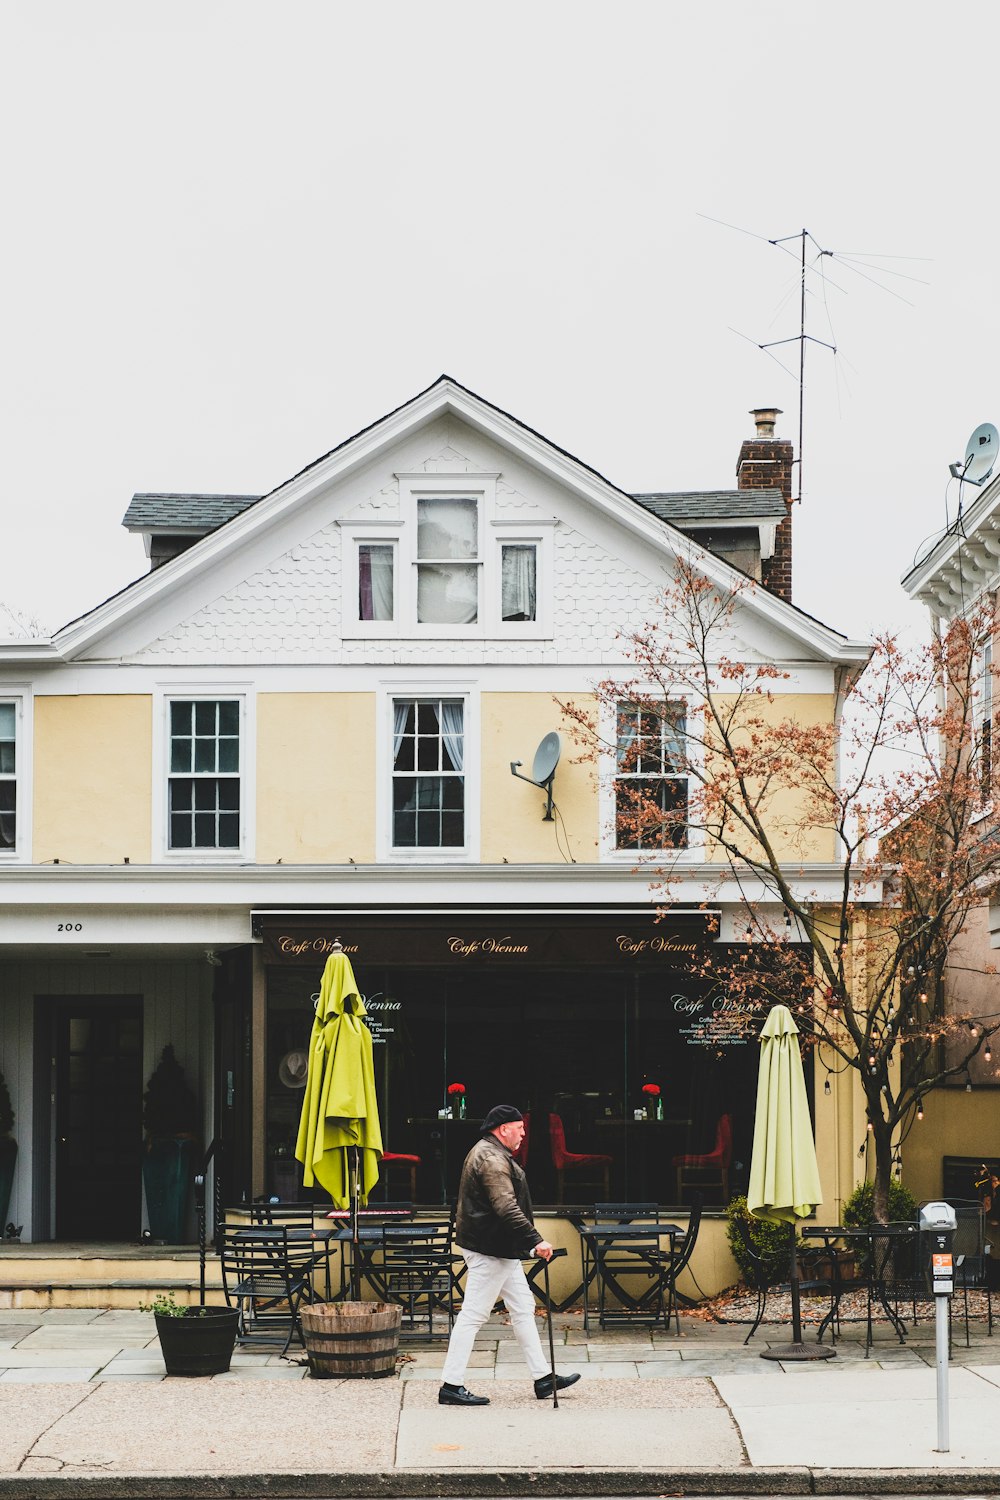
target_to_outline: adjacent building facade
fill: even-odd
[[[445,377],[264,496],[136,494],[124,521],[146,543],[150,572],[51,638],[0,643],[0,1065],[12,1093],[20,1151],[11,1215],[30,1239],[136,1238],[141,1221],[141,1095],[164,1045],[172,1045],[201,1101],[203,1147],[215,1139],[226,1199],[299,1192],[293,1149],[314,994],[334,939],[349,951],[373,1021],[386,1148],[417,1156],[417,1198],[438,1203],[451,1196],[476,1117],[503,1098],[531,1113],[530,1167],[538,1201],[594,1201],[601,1178],[556,1166],[550,1120],[561,1121],[569,1151],[606,1158],[611,1196],[676,1199],[675,1155],[711,1150],[723,1115],[733,1122],[729,1188],[739,1190],[749,1158],[757,1049],[725,1029],[725,997],[693,971],[703,945],[744,941],[743,889],[722,879],[716,852],[693,837],[674,855],[675,906],[656,922],[647,868],[659,852],[623,837],[614,814],[619,783],[638,774],[674,808],[687,796],[666,729],[630,723],[624,700],[596,765],[573,751],[563,707],[596,705],[596,681],[631,672],[621,634],[650,620],[682,554],[724,588],[749,575],[760,584],[740,597],[733,650],[781,665],[780,712],[824,723],[838,715],[843,683],[868,652],[791,605],[791,446],[774,436],[774,411],[762,411],[740,455],[736,490],[632,495],[449,377]],[[816,1125],[831,1214],[853,1186],[855,1103],[843,1093],[816,1099]],[[797,886],[817,902],[837,887],[833,848],[793,854]],[[450,1118],[449,1084],[464,1084],[467,1118]],[[642,1085],[659,1086],[659,1111]]]

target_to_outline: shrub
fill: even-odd
[[[856,1187],[845,1203],[841,1221],[847,1227],[864,1227],[873,1221],[874,1184],[869,1181]],[[918,1204],[912,1193],[896,1180],[892,1178],[889,1189],[889,1217],[892,1222],[912,1221],[916,1216]]]
[[[199,1118],[198,1103],[175,1056],[173,1045],[164,1046],[160,1062],[148,1081],[144,1102],[143,1124],[149,1138],[197,1133]]]
[[[734,1258],[745,1279],[751,1274],[752,1269],[747,1260],[745,1250],[735,1228],[734,1221],[739,1217],[747,1224],[751,1238],[762,1258],[764,1268],[772,1284],[788,1280],[790,1263],[789,1228],[787,1224],[773,1223],[756,1217],[749,1212],[745,1195],[732,1198],[727,1208],[727,1239]]]

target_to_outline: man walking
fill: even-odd
[[[498,1299],[502,1298],[540,1401],[553,1395],[553,1373],[544,1357],[534,1315],[534,1301],[520,1260],[534,1255],[548,1262],[554,1249],[534,1228],[526,1176],[513,1157],[525,1137],[524,1116],[514,1106],[502,1104],[491,1109],[483,1121],[480,1138],[466,1158],[460,1179],[455,1237],[468,1268],[463,1304],[451,1334],[438,1400],[443,1405],[477,1406],[489,1404],[489,1398],[472,1394],[464,1385],[466,1368],[478,1332]],[[558,1391],[579,1381],[579,1374],[555,1377]]]

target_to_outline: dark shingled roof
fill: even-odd
[[[657,492],[633,494],[633,499],[659,518],[678,526],[756,520],[772,518],[780,520],[786,516],[786,504],[779,488],[768,489],[689,492]]]
[[[257,502],[262,497],[255,495],[156,493],[135,493],[122,521],[123,526],[132,531],[148,531],[160,533],[192,529],[205,533],[217,528]]]

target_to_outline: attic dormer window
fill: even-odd
[[[417,504],[417,624],[475,624],[479,619],[480,561],[479,549],[480,521],[477,499],[464,498],[419,498]]]
[[[342,628],[344,639],[424,640],[545,638],[551,635],[555,518],[520,503],[497,504],[497,475],[476,473],[448,474],[398,474],[399,512],[390,515],[388,505],[372,506],[369,514],[346,517],[338,522],[342,549]]]

